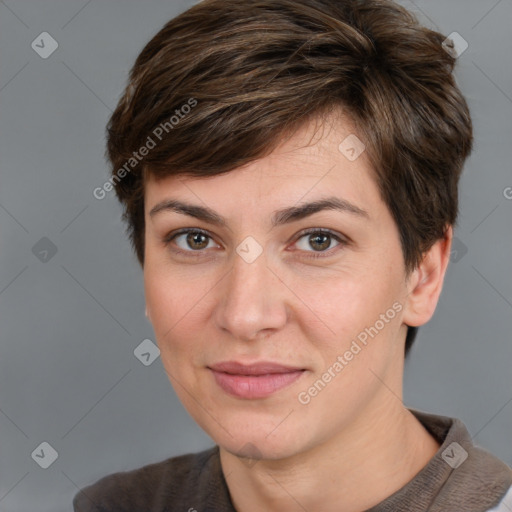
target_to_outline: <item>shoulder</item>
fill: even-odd
[[[510,512],[512,509],[512,487],[510,487],[508,491],[500,502],[497,506],[493,508],[488,510],[487,512]]]
[[[164,509],[169,503],[179,509],[189,510],[196,503],[201,492],[206,492],[206,488],[210,482],[221,475],[218,459],[218,446],[202,452],[182,455],[144,466],[133,470],[114,473],[103,477],[94,483],[80,490],[74,497],[73,502],[74,512],[133,512],[139,510],[147,512]]]

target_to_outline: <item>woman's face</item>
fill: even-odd
[[[220,446],[233,453],[253,452],[264,458],[277,459],[296,454],[324,442],[345,429],[356,428],[359,419],[395,400],[401,392],[403,345],[406,329],[402,319],[407,295],[404,265],[398,231],[371,175],[365,153],[353,160],[358,151],[349,125],[340,123],[320,129],[312,140],[315,124],[306,125],[271,155],[232,172],[210,178],[171,177],[160,181],[150,178],[145,191],[145,257],[144,274],[147,309],[161,353],[161,359],[176,392],[191,416]],[[288,215],[301,206],[328,199],[339,201],[339,208],[304,211],[301,215]],[[172,200],[190,206],[187,215],[177,203],[169,204]],[[206,208],[211,218],[197,218]]]

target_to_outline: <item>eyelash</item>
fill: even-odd
[[[310,251],[313,253],[305,257],[316,259],[331,256],[331,249],[341,248],[349,244],[349,242],[332,231],[325,228],[311,228],[298,233],[295,243],[305,236],[313,234],[325,234],[330,236],[340,243],[339,245],[325,251]],[[202,234],[212,240],[214,238],[206,231],[199,228],[184,228],[170,233],[164,237],[163,242],[166,247],[179,235],[191,233]],[[173,248],[172,251],[177,254],[184,255],[188,257],[202,257],[204,250],[188,251]]]

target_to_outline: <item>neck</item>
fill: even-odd
[[[378,397],[379,406],[369,406],[354,422],[328,441],[284,459],[276,460],[261,460],[249,468],[236,456],[220,447],[221,463],[233,504],[238,512],[258,512],[262,510],[286,512],[309,510],[321,512],[360,512],[378,504],[405,485],[423,468],[439,449],[438,443],[403,405],[396,395],[388,392],[385,397]]]

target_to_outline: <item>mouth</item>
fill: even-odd
[[[265,361],[247,365],[233,361],[227,361],[207,367],[212,373],[217,384],[222,390],[232,396],[245,399],[254,399],[265,398],[290,385],[302,376],[306,369],[298,367],[293,367]]]

